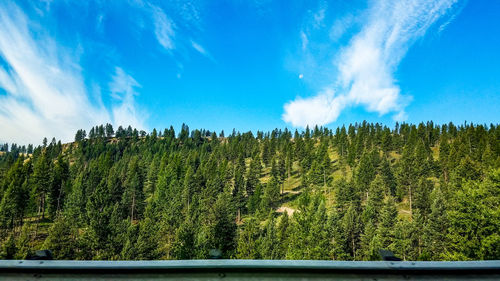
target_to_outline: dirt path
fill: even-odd
[[[286,213],[290,216],[293,215],[294,212],[298,212],[298,210],[291,208],[282,206],[280,207],[275,211],[279,213],[288,212]]]

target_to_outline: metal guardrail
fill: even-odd
[[[0,280],[150,280],[168,279],[177,280],[500,280],[500,261],[468,261],[446,262],[377,261],[371,262],[337,261],[279,260],[192,260],[170,261],[94,261],[0,260]]]

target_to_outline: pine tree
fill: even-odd
[[[378,174],[370,185],[370,189],[368,191],[368,195],[367,202],[365,208],[363,212],[363,220],[365,223],[369,221],[376,223],[379,221],[379,215],[381,211],[383,206],[384,194],[384,184],[382,179]]]
[[[13,235],[10,235],[5,243],[4,242],[0,249],[0,259],[6,259],[4,260],[14,259],[16,252],[17,251],[15,241]]]
[[[260,160],[260,158],[257,154],[252,160],[246,177],[247,181],[246,182],[246,188],[247,196],[251,196],[254,192],[257,187],[260,183],[260,180],[262,168]]]
[[[314,212],[311,225],[310,231],[308,235],[309,237],[309,244],[311,247],[307,259],[316,259],[325,260],[329,258],[330,248],[329,238],[328,227],[327,223],[328,219],[324,200],[321,197],[319,204]]]
[[[319,186],[323,186],[324,180],[324,176],[321,165],[318,161],[314,160],[308,173],[307,178],[308,183],[307,185]]]
[[[137,240],[135,247],[136,251],[136,258],[140,260],[151,260],[158,259],[160,256],[158,249],[158,239],[157,235],[158,229],[158,225],[149,218],[146,218],[140,222]],[[184,246],[192,248],[193,243]],[[192,259],[192,256],[188,257]],[[183,226],[184,224],[180,225]]]
[[[107,138],[111,138],[114,134],[113,126],[111,124],[107,123],[105,129],[105,133]]]
[[[274,212],[270,210],[268,217],[264,230],[259,238],[259,250],[260,254],[263,259],[275,259],[279,258],[279,249],[278,240],[275,227]]]
[[[379,240],[376,239],[376,227],[374,223],[370,220],[365,225],[364,231],[361,235],[360,240],[360,246],[358,255],[360,259],[365,260],[379,260],[379,255],[378,250],[381,248],[379,244]]]
[[[34,198],[38,205],[38,213],[43,220],[45,213],[46,201],[46,197],[49,190],[50,184],[50,174],[51,176],[50,167],[50,162],[45,153],[43,153],[40,158],[36,161],[33,172],[32,181],[34,186],[32,190]]]
[[[430,213],[431,206],[430,193],[431,193],[433,189],[433,185],[432,181],[422,178],[418,181],[418,184],[411,190],[414,190],[414,202],[413,206],[414,208],[419,210],[421,215],[426,216]]]
[[[410,141],[410,144],[405,147],[401,158],[399,163],[398,178],[398,187],[396,191],[397,200],[401,201],[405,195],[408,196],[410,207],[410,214],[412,210],[412,198],[413,194],[412,187],[414,186],[414,182],[418,179],[418,166],[415,161],[414,147],[412,146]]]
[[[343,178],[335,182],[334,186],[335,186],[335,200],[338,207],[342,209],[347,209],[349,204],[355,203],[355,204],[359,203],[360,200],[359,195],[354,188],[353,184],[350,182],[348,182]]]
[[[361,159],[357,168],[356,175],[356,184],[358,189],[362,194],[366,192],[369,188],[371,181],[375,178],[376,172],[373,162],[369,154],[365,153],[361,158]]]
[[[450,241],[449,246],[449,258],[456,260],[473,259],[495,259],[499,254],[500,239],[498,231],[500,227],[500,168],[490,172],[485,180],[479,183],[469,180],[456,195],[456,199],[447,213],[447,217],[449,222],[449,228],[447,237]],[[436,246],[447,247],[444,245],[438,245]],[[438,207],[433,205],[434,209]]]
[[[86,230],[82,236],[82,258],[86,259],[95,258],[106,255],[106,249],[108,242],[108,236],[111,231],[109,222],[111,217],[112,208],[109,205],[109,193],[108,193],[105,185],[101,182],[89,196],[86,204],[87,216],[87,226]]]
[[[290,149],[287,149],[286,160],[286,165],[285,163],[286,168],[286,172],[288,180],[291,176],[291,175],[293,168],[293,158],[292,149],[288,148]]]
[[[265,186],[264,189],[261,201],[261,211],[264,213],[268,212],[269,209],[275,207],[279,201],[280,197],[280,188],[278,180],[273,176],[272,176]]]
[[[243,164],[238,165],[235,170],[234,181],[233,192],[232,190],[233,199],[237,213],[237,221],[241,221],[241,216],[245,206],[246,201],[244,196],[245,182],[244,175],[243,177],[245,167],[243,161]]]
[[[415,230],[416,225],[412,222],[402,219],[403,220],[398,220],[394,227],[394,240],[391,248],[397,256],[405,260],[413,260],[415,257],[414,252],[414,248],[413,233]]]
[[[397,183],[392,169],[390,164],[387,158],[384,158],[381,162],[380,173],[385,186],[388,190],[388,192],[391,196],[395,196],[396,194]]]
[[[448,159],[450,151],[449,141],[447,137],[447,134],[442,134],[440,138],[439,145],[439,163],[440,163],[443,174],[444,180],[448,182],[449,176],[448,163]]]
[[[22,228],[19,237],[17,238],[16,245],[17,252],[15,256],[16,259],[25,259],[30,256],[33,252],[33,248],[32,241],[34,237],[33,233],[34,229],[33,226],[28,223],[25,223]]]
[[[144,209],[144,197],[142,184],[143,182],[142,175],[139,166],[138,160],[134,158],[129,164],[127,174],[127,178],[125,184],[125,189],[122,198],[122,203],[125,208],[128,215],[131,221],[132,221],[141,216]]]
[[[60,216],[56,218],[49,231],[49,235],[45,241],[43,247],[52,251],[55,259],[59,260],[68,259],[76,259],[76,251],[78,247],[77,243],[77,239],[78,231],[75,226],[71,221],[71,220],[64,216]]]
[[[377,229],[377,235],[380,242],[380,246],[384,249],[388,249],[393,248],[391,244],[395,241],[394,234],[394,227],[397,221],[397,216],[398,212],[396,206],[392,197],[388,197],[381,211],[380,218],[380,222]]]
[[[236,257],[239,259],[256,259],[260,258],[260,254],[258,250],[258,244],[256,243],[260,234],[260,231],[258,222],[255,218],[251,217],[245,224],[243,228],[239,232],[237,245],[238,245]]]
[[[323,198],[319,194],[312,197],[306,196],[302,197],[301,207],[302,211],[294,214],[294,222],[290,227],[290,244],[286,255],[287,259],[324,259],[328,258],[330,251],[329,247],[326,210]]]
[[[139,225],[133,223],[129,223],[128,226],[125,237],[125,242],[121,252],[121,259],[128,260],[134,260],[138,259],[137,242],[139,229]],[[109,253],[103,251],[102,255],[105,255]]]
[[[208,244],[217,249],[219,249],[222,253],[222,258],[228,258],[232,256],[236,248],[236,231],[235,214],[232,208],[230,198],[224,194],[220,194],[218,197],[211,215],[211,219],[214,223],[210,226],[211,230],[211,240]]]
[[[55,163],[52,171],[52,175],[50,184],[50,188],[48,191],[48,208],[49,214],[53,219],[57,211],[61,209],[64,203],[64,199],[65,195],[64,188],[69,177],[69,165],[67,161],[63,160],[60,154]]]
[[[283,215],[281,215],[280,219],[277,223],[276,228],[276,235],[277,243],[275,246],[279,259],[284,259],[288,248],[289,240],[289,217],[287,212],[283,212]]]
[[[283,152],[279,154],[277,166],[278,174],[278,178],[281,186],[280,190],[280,194],[283,194],[284,192],[284,184],[285,180],[287,177],[286,164],[286,160],[285,155]]]
[[[355,203],[351,203],[345,214],[342,219],[342,227],[346,240],[347,252],[351,255],[351,259],[356,260],[357,258],[356,254],[359,248],[360,239],[360,235],[362,230],[362,226],[359,215],[359,207]]]
[[[427,221],[427,223],[424,227],[424,239],[426,242],[424,256],[427,256],[433,260],[439,260],[443,258],[443,254],[446,252],[447,246],[447,238],[448,223],[449,221],[445,203],[445,199],[439,187],[436,187],[431,196],[434,199],[431,207],[431,212]]]
[[[28,200],[27,182],[25,181],[22,186],[16,186],[13,180],[4,193],[2,199],[0,202],[0,228],[7,228],[11,229],[16,225],[22,224],[22,222],[25,212],[27,198]]]
[[[349,256],[348,249],[348,244],[346,235],[343,230],[342,223],[343,223],[342,218],[342,214],[337,208],[333,208],[333,210],[329,213],[327,225],[328,229],[330,244],[331,251],[330,252],[330,256],[335,260],[346,260],[353,259]]]

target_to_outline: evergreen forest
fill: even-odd
[[[378,249],[388,249],[403,260],[477,260],[500,259],[500,126],[473,124],[396,123],[394,128],[363,122],[333,129],[317,127],[300,130],[276,129],[269,132],[215,132],[207,130],[191,130],[186,124],[177,132],[172,128],[147,132],[127,127],[114,128],[109,124],[76,131],[74,142],[68,143],[44,139],[40,146],[9,144],[0,145],[0,259],[25,259],[40,249],[51,249],[55,259],[103,260],[206,259],[215,248],[226,259],[380,260]]]

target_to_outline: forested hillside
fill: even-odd
[[[62,144],[53,140],[37,147],[6,144],[0,147],[0,259],[23,259],[38,249],[51,249],[56,259],[136,260],[141,259],[199,259],[209,257],[209,249],[220,249],[223,258],[256,259],[301,259],[378,260],[378,249],[389,249],[404,260],[445,260],[500,259],[500,125],[449,124],[438,126],[431,122],[414,125],[397,123],[394,129],[364,122],[336,129],[318,128],[301,132],[284,130],[225,134],[201,130],[190,131],[185,124],[177,135],[172,128],[149,133],[121,127],[115,132],[111,125],[97,126],[89,131],[79,130],[73,143]]]

